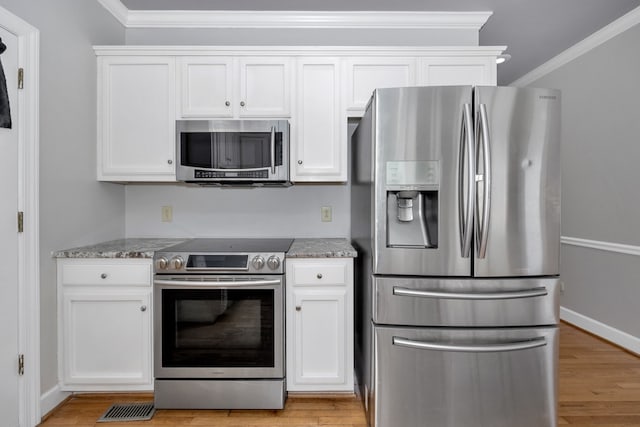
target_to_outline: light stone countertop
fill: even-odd
[[[188,240],[188,238],[127,238],[56,251],[52,253],[52,257],[57,258],[153,258],[154,252]],[[287,258],[340,258],[357,257],[357,253],[346,238],[304,238],[295,240],[286,255]]]
[[[153,258],[154,252],[179,243],[184,242],[187,238],[129,238],[115,240],[52,252],[52,257],[57,258]]]
[[[357,253],[347,239],[343,238],[302,238],[295,239],[292,245],[286,255],[287,258],[353,258],[357,257]]]

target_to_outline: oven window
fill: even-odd
[[[254,169],[267,168],[271,166],[271,132],[186,132],[181,134],[181,164],[185,166],[216,169]],[[275,132],[275,164],[280,167],[283,163],[283,155],[282,132]]]
[[[274,290],[228,290],[224,289],[188,290],[171,290],[163,289],[162,297],[162,366],[170,367],[274,367]]]

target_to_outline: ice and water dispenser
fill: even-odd
[[[387,219],[386,223],[387,235],[387,247],[395,248],[438,248],[438,220],[439,166],[438,161],[387,161],[386,166],[386,188]]]

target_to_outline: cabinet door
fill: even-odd
[[[174,149],[175,143],[175,67],[173,58],[165,57],[101,57],[98,64],[98,179],[105,181],[175,181]]]
[[[185,57],[180,60],[179,77],[180,86],[181,114],[182,118],[201,117],[233,117],[233,60],[229,57]]]
[[[62,373],[62,390],[83,391],[122,390],[149,390],[153,389],[152,378],[151,339],[151,316],[150,291],[96,291],[73,288],[63,291],[62,304]]]
[[[443,57],[421,58],[419,61],[419,85],[443,86],[452,85],[496,85],[496,69],[495,56],[488,57],[484,56],[478,57]]]
[[[399,87],[405,87],[415,85],[416,81],[416,60],[413,58],[355,58],[347,61],[347,76],[346,80],[347,86],[347,93],[346,105],[348,110],[355,110],[363,112],[375,88]]]
[[[346,140],[347,134],[346,116],[341,113],[340,103],[339,58],[302,58],[297,62],[296,111],[293,134],[291,164],[291,179],[295,182],[313,181],[336,182],[344,182],[347,178],[347,144]]]
[[[290,75],[290,60],[286,58],[272,58],[240,58],[239,63],[240,78],[239,99],[239,117],[288,117],[290,113],[291,80]]]
[[[293,381],[297,384],[311,384],[315,385],[328,384],[333,385],[345,383],[346,362],[345,331],[346,322],[345,311],[346,289],[342,288],[333,288],[329,289],[294,289],[294,308],[293,331],[295,343],[294,354],[294,376]],[[289,391],[296,388],[288,387]]]

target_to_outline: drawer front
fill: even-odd
[[[348,271],[347,262],[343,261],[335,261],[335,262],[323,260],[315,262],[309,261],[291,263],[293,276],[293,286],[304,285],[346,285],[348,282]]]
[[[432,279],[397,277],[375,277],[374,282],[375,292],[373,310],[373,319],[376,324],[384,324],[426,326],[489,327],[550,325],[557,324],[559,320],[559,278],[507,279],[494,280],[478,279]]]
[[[110,261],[103,262],[71,263],[63,262],[59,264],[61,281],[63,285],[116,285],[139,286],[151,286],[152,278],[152,265],[151,260],[141,262],[119,261]]]
[[[558,338],[557,328],[489,329],[411,328],[376,327],[374,341],[374,405],[375,427],[424,427],[427,419],[430,426],[482,427],[556,427],[556,418]]]

